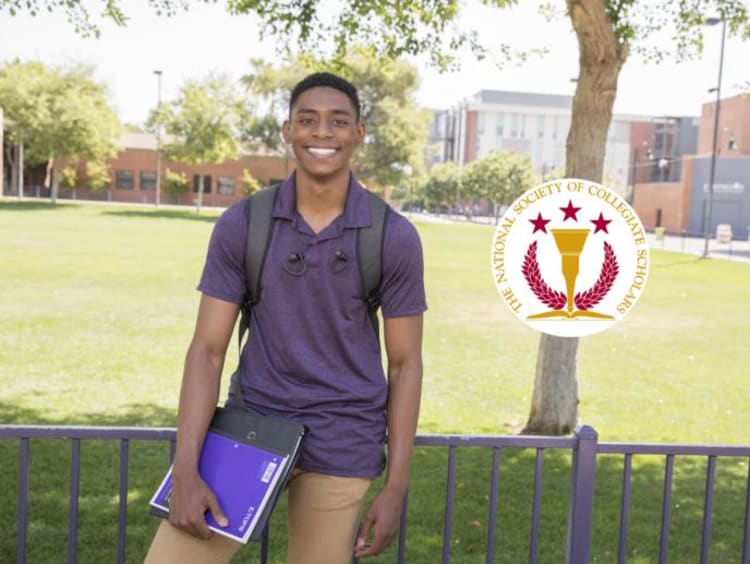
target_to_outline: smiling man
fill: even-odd
[[[293,564],[346,564],[354,554],[360,557],[377,554],[390,544],[396,531],[406,489],[413,441],[417,426],[422,376],[422,314],[426,310],[421,243],[414,227],[397,212],[388,213],[383,235],[382,274],[379,290],[388,370],[383,371],[379,341],[362,294],[356,258],[356,233],[371,223],[370,197],[350,169],[351,157],[366,135],[357,90],[350,82],[330,73],[316,73],[305,78],[292,90],[288,120],[283,125],[284,141],[290,145],[296,160],[295,172],[280,186],[273,209],[273,229],[260,284],[263,290],[260,301],[253,307],[249,337],[241,355],[238,392],[230,391],[230,403],[242,403],[255,412],[285,417],[308,426],[301,456],[288,487],[288,563]],[[228,562],[240,545],[208,530],[204,516],[207,510],[220,522],[225,519],[215,497],[198,473],[197,462],[205,433],[218,400],[219,383],[225,355],[245,292],[245,251],[248,228],[244,202],[227,209],[214,227],[199,287],[201,298],[194,335],[187,353],[180,398],[170,521],[161,525],[145,561],[152,563]],[[371,482],[386,469],[385,482],[361,520],[363,501]],[[384,446],[387,428],[388,440],[387,464]]]

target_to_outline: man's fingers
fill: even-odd
[[[170,519],[171,524],[181,530],[193,536],[206,539],[210,538],[212,535],[212,531],[210,530],[202,516],[202,515],[182,520],[174,520]]]
[[[212,532],[204,520],[202,520],[194,525],[192,535],[200,537],[204,539],[209,539],[213,534]]]
[[[369,536],[370,530],[374,522],[374,518],[368,515],[364,522],[362,523],[357,539],[355,548],[359,551],[364,549],[369,546],[367,540]]]
[[[374,536],[372,542],[368,543],[369,532],[375,522],[374,518],[369,518],[363,525],[360,532],[355,549],[355,553],[358,557],[363,556],[377,555],[384,550],[391,544],[394,534],[381,532],[376,525],[374,529]]]
[[[361,525],[355,547],[355,554],[357,557],[362,556],[366,556],[374,553],[372,551],[372,545],[369,541],[370,533],[376,520],[374,515],[368,514],[365,520]],[[377,534],[375,529],[375,534]]]
[[[228,526],[229,524],[228,520],[224,514],[220,506],[216,497],[212,494],[207,498],[207,502],[208,510],[211,514],[219,526],[223,528]]]
[[[393,535],[380,533],[376,528],[375,536],[372,543],[367,552],[367,554],[375,555],[378,554],[387,548],[390,544]]]
[[[188,507],[192,505],[192,509],[176,510],[170,513],[170,523],[176,527],[193,536],[205,539],[211,538],[213,533],[206,522],[205,516],[206,510],[210,512],[216,522],[222,527],[228,526],[228,521],[221,508],[216,497],[210,489],[206,488],[194,498],[194,502],[187,501]]]

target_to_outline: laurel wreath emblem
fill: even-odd
[[[553,290],[542,278],[536,256],[537,246],[537,241],[534,241],[529,247],[525,256],[522,267],[522,271],[529,286],[539,300],[552,309],[559,310],[565,306],[566,302],[566,295],[562,292]]]
[[[574,298],[575,307],[579,310],[587,310],[595,306],[605,297],[612,287],[619,272],[619,266],[614,251],[609,243],[604,242],[604,259],[600,273],[596,282],[590,289],[576,294]],[[537,252],[537,241],[534,241],[527,250],[522,267],[523,274],[531,290],[542,303],[555,310],[561,310],[566,306],[567,297],[564,292],[553,290],[542,277],[536,256]]]
[[[574,300],[575,306],[580,310],[587,310],[593,307],[601,301],[607,294],[613,285],[619,271],[619,267],[613,250],[610,244],[604,241],[604,259],[598,280],[590,289],[575,295]]]

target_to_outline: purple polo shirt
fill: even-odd
[[[355,253],[356,228],[371,224],[369,196],[352,174],[343,214],[316,235],[295,209],[295,174],[281,186],[273,209],[274,228],[261,280],[261,299],[252,312],[250,336],[242,352],[242,391],[247,407],[260,413],[273,414],[304,423],[309,429],[298,465],[305,470],[342,476],[373,477],[383,472],[387,390],[379,346],[364,304]],[[391,212],[384,232],[381,293],[382,313],[385,318],[420,314],[427,309],[424,292],[422,247],[415,228],[404,216]],[[217,221],[209,245],[206,263],[198,289],[206,295],[240,305],[245,293],[245,253],[247,226],[244,201],[229,207]],[[289,256],[302,252],[305,262],[289,263]],[[336,258],[343,252],[347,260]]]

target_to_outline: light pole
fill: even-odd
[[[706,211],[706,217],[704,233],[704,250],[701,258],[708,257],[709,240],[711,235],[712,214],[714,191],[714,187],[716,160],[721,94],[721,86],[723,66],[726,28],[726,21],[715,18],[710,18],[706,20],[706,25],[714,25],[720,22],[722,23],[722,29],[718,78],[717,86],[709,90],[709,92],[716,92],[716,101],[713,131],[712,147],[709,177],[709,190]]]
[[[629,204],[632,208],[634,205],[635,192],[637,183],[637,172],[638,160],[639,152],[637,144],[633,149],[632,155],[631,170],[631,190],[629,196]],[[642,141],[643,148],[650,152],[650,150],[646,141]]]
[[[161,137],[160,133],[161,129],[161,125],[157,123],[156,136],[156,141],[157,149],[156,147],[157,159],[156,177],[155,196],[155,205],[158,209],[160,205],[161,173]],[[154,74],[157,75],[158,86],[157,113],[161,107],[161,100],[162,90],[161,86],[162,72],[161,70],[154,70]]]
[[[636,175],[636,169],[638,157],[638,148],[637,146],[633,148],[632,154],[631,175],[631,184],[632,182],[631,190],[629,196],[629,205],[632,207],[634,204],[635,190],[637,182]]]

